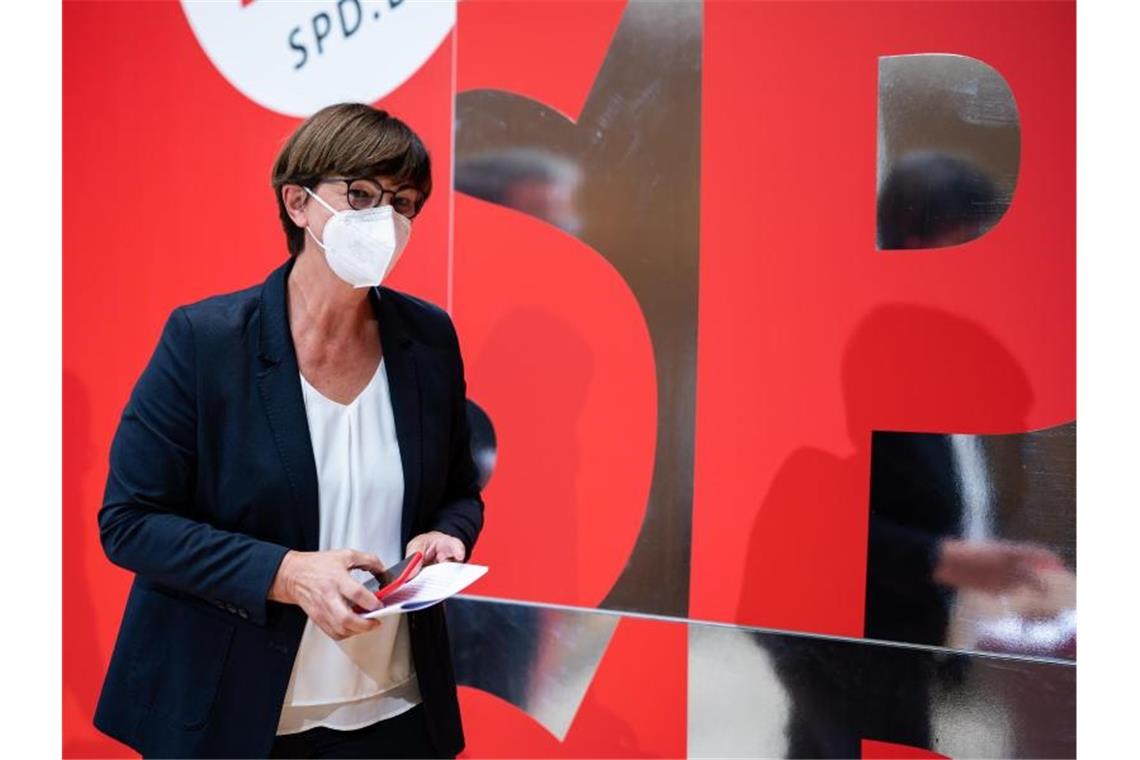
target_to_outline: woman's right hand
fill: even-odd
[[[352,611],[350,604],[354,604],[369,611],[377,610],[381,605],[378,599],[350,575],[349,570],[358,568],[380,573],[384,568],[378,556],[348,549],[327,551],[309,552],[290,551],[286,553],[279,567],[268,596],[270,600],[300,606],[313,622],[331,638],[337,641],[378,628],[381,624],[380,619],[367,619]]]

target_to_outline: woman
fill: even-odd
[[[104,549],[111,561],[136,573],[95,717],[95,726],[149,756],[455,756],[464,746],[443,605],[377,622],[351,610],[379,606],[359,580],[419,550],[427,563],[467,560],[483,524],[483,506],[469,446],[463,366],[455,330],[443,309],[378,284],[398,258],[431,190],[429,155],[418,137],[401,121],[365,104],[343,104],[325,108],[300,125],[283,147],[273,169],[273,184],[290,256],[263,284],[175,309],[124,410],[111,450],[109,475],[99,522]]]

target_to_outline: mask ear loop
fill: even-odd
[[[312,197],[323,206],[331,213],[335,216],[338,212],[326,203],[320,196],[316,194],[308,187],[302,188]],[[322,242],[316,238],[310,227],[306,225],[306,230],[315,243],[324,251],[326,249]]]
[[[312,232],[308,225],[305,229],[316,245],[322,249],[322,251],[326,250],[325,247],[321,241],[317,239],[315,235]]]

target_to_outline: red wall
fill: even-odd
[[[690,618],[861,636],[871,429],[1015,433],[1075,419],[1075,23],[1072,3],[713,3],[704,7],[699,341]],[[487,87],[521,93],[576,118],[622,14],[624,3],[520,3],[466,0],[460,4],[457,47],[450,35],[415,76],[378,103],[415,126],[435,158],[436,190],[391,283],[452,309],[468,363],[470,394],[492,415],[501,446],[476,561],[494,569],[471,593],[590,607],[597,606],[625,564],[644,513],[656,437],[654,358],[638,304],[616,271],[582,242],[518,212],[449,192],[453,93]],[[268,177],[277,148],[300,120],[266,111],[230,86],[203,54],[177,3],[67,3],[64,7],[64,579],[64,754],[70,756],[118,756],[128,750],[93,730],[91,718],[131,577],[103,557],[96,526],[111,438],[125,399],[173,306],[258,282],[286,256]],[[1022,138],[1020,173],[1012,206],[995,230],[967,245],[916,254],[875,251],[876,75],[879,55],[950,51],[983,60],[1004,76],[1018,103]],[[565,743],[560,745],[517,709],[477,690],[462,689],[470,755],[618,755],[633,745],[663,756],[684,754],[686,633],[623,620]],[[967,384],[962,370],[984,360],[959,329],[963,323],[980,325],[1017,357],[1031,386]],[[921,356],[932,364],[901,389],[891,379],[899,356]],[[653,684],[659,703],[640,703],[632,684]],[[573,400],[570,408],[546,403],[554,396]]]

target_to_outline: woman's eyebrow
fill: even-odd
[[[399,190],[410,188],[415,189],[423,195],[423,191],[411,180],[406,180],[398,184],[396,184],[390,189]],[[370,179],[385,189],[389,189],[380,178],[383,175],[374,175],[365,178]]]

